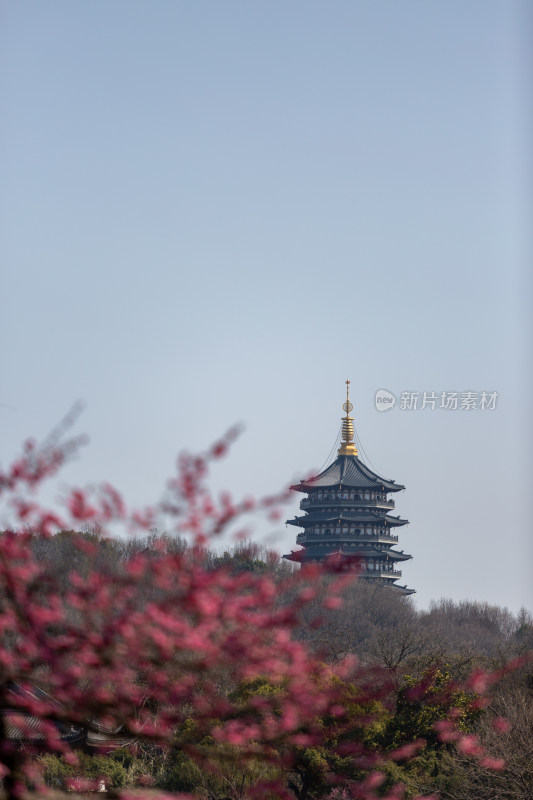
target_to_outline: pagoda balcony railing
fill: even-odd
[[[366,569],[362,569],[359,573],[361,577],[390,577],[397,578],[402,576],[402,570],[387,570],[378,568],[373,570]]]
[[[331,533],[327,534],[321,533],[317,533],[309,531],[297,534],[297,544],[309,541],[316,541],[320,540],[333,541],[345,540],[354,541],[365,541],[394,542],[398,542],[398,536],[393,534],[386,534],[382,533],[378,534],[369,534],[363,533],[359,534],[353,533]]]
[[[390,500],[362,499],[358,500],[337,498],[332,500],[318,500],[315,498],[305,498],[300,501],[300,509],[304,509],[324,507],[328,508],[333,507],[337,507],[341,504],[344,508],[348,507],[363,508],[376,508],[395,509],[395,504],[394,500]]]

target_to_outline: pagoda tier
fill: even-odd
[[[383,516],[376,512],[371,514],[358,513],[356,509],[345,508],[343,509],[322,511],[318,502],[314,510],[312,506],[308,507],[313,510],[313,514],[309,513],[305,516],[297,517],[291,520],[287,520],[287,524],[295,525],[301,527],[309,527],[320,523],[323,528],[328,522],[333,525],[345,523],[350,523],[350,527],[355,529],[356,525],[376,525],[393,527],[408,524],[408,520],[403,519],[387,515]]]
[[[364,558],[372,558],[380,561],[395,562],[410,560],[412,556],[401,551],[395,551],[391,547],[386,545],[380,549],[377,543],[370,543],[367,545],[355,542],[353,543],[344,540],[340,542],[336,540],[335,545],[340,546],[340,550],[335,548],[332,552],[343,552],[349,555]],[[325,557],[321,548],[323,546],[330,548],[327,543],[313,541],[315,542],[306,542],[306,557],[316,559]],[[298,537],[298,543],[302,543]]]
[[[319,474],[294,485],[291,489],[308,495],[299,503],[304,514],[286,522],[305,530],[297,535],[297,544],[304,548],[284,556],[288,560],[300,562],[335,562],[338,568],[356,570],[360,577],[392,587],[402,594],[411,594],[415,591],[395,583],[402,574],[396,567],[396,563],[412,559],[409,554],[393,549],[399,539],[392,529],[408,524],[407,520],[388,514],[396,506],[388,494],[404,490],[404,486],[376,474],[360,460],[354,442],[353,419],[348,415],[352,408],[347,391],[347,400],[343,407],[347,414],[342,421],[343,440],[335,461]]]

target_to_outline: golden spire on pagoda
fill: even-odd
[[[348,415],[352,411],[353,407],[349,399],[349,389],[350,381],[348,378],[346,381],[347,390],[346,401],[343,405],[343,409],[346,413],[346,416],[342,418],[342,439],[341,446],[338,451],[338,455],[358,455],[358,451],[354,443],[354,431],[353,418]]]

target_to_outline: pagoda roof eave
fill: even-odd
[[[375,516],[369,515],[361,516],[344,512],[336,512],[326,511],[324,512],[319,512],[287,520],[285,524],[290,524],[299,527],[307,527],[322,522],[341,522],[385,524],[391,527],[396,527],[408,524],[408,520],[389,515],[383,516]]]
[[[376,558],[380,556],[386,555],[386,552],[360,552],[343,549],[338,547],[326,552],[318,548],[307,548],[297,551],[293,551],[289,554],[283,555],[283,558],[298,563],[304,563],[308,561],[315,561],[328,563],[332,559],[336,558],[350,563],[355,564],[360,562],[367,558]],[[361,577],[373,578],[378,577],[383,577],[381,570],[375,576],[372,572],[362,571]],[[404,561],[412,557],[402,553],[402,558],[390,559],[396,561]],[[406,586],[401,588],[406,589],[409,594],[414,593],[415,590],[408,590]],[[398,579],[391,574],[390,577],[394,581]]]
[[[416,594],[416,590],[410,588],[405,585],[399,585],[396,583],[392,583],[387,585],[387,590],[393,590],[399,593],[404,596],[413,595],[411,594]]]
[[[281,558],[288,560],[298,563],[301,563],[304,559],[305,549],[303,548],[297,551],[292,551],[288,554],[284,554]]]
[[[333,553],[339,553],[351,558],[362,559],[372,558],[377,559],[385,557],[394,562],[403,562],[412,559],[412,556],[401,551],[396,551],[390,548],[382,550],[372,547],[364,548],[360,543],[356,543],[352,546],[347,542],[331,541],[331,550],[328,548],[317,547],[315,542],[305,546],[303,551],[296,551],[296,554],[305,553],[305,558],[326,557]]]
[[[316,488],[330,488],[339,486],[359,489],[374,488],[389,492],[396,492],[405,489],[403,485],[397,484],[392,480],[385,479],[374,472],[368,467],[355,455],[340,455],[334,462],[319,474],[306,479],[290,487],[292,490],[306,493]]]

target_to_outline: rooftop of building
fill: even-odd
[[[397,492],[403,490],[404,486],[390,479],[385,479],[372,470],[360,460],[354,441],[354,431],[353,418],[348,415],[353,408],[349,398],[349,380],[347,380],[347,397],[343,407],[345,415],[342,419],[342,439],[336,460],[318,475],[310,477],[290,487],[295,491],[307,493],[318,488],[329,488],[372,489],[388,492]]]

